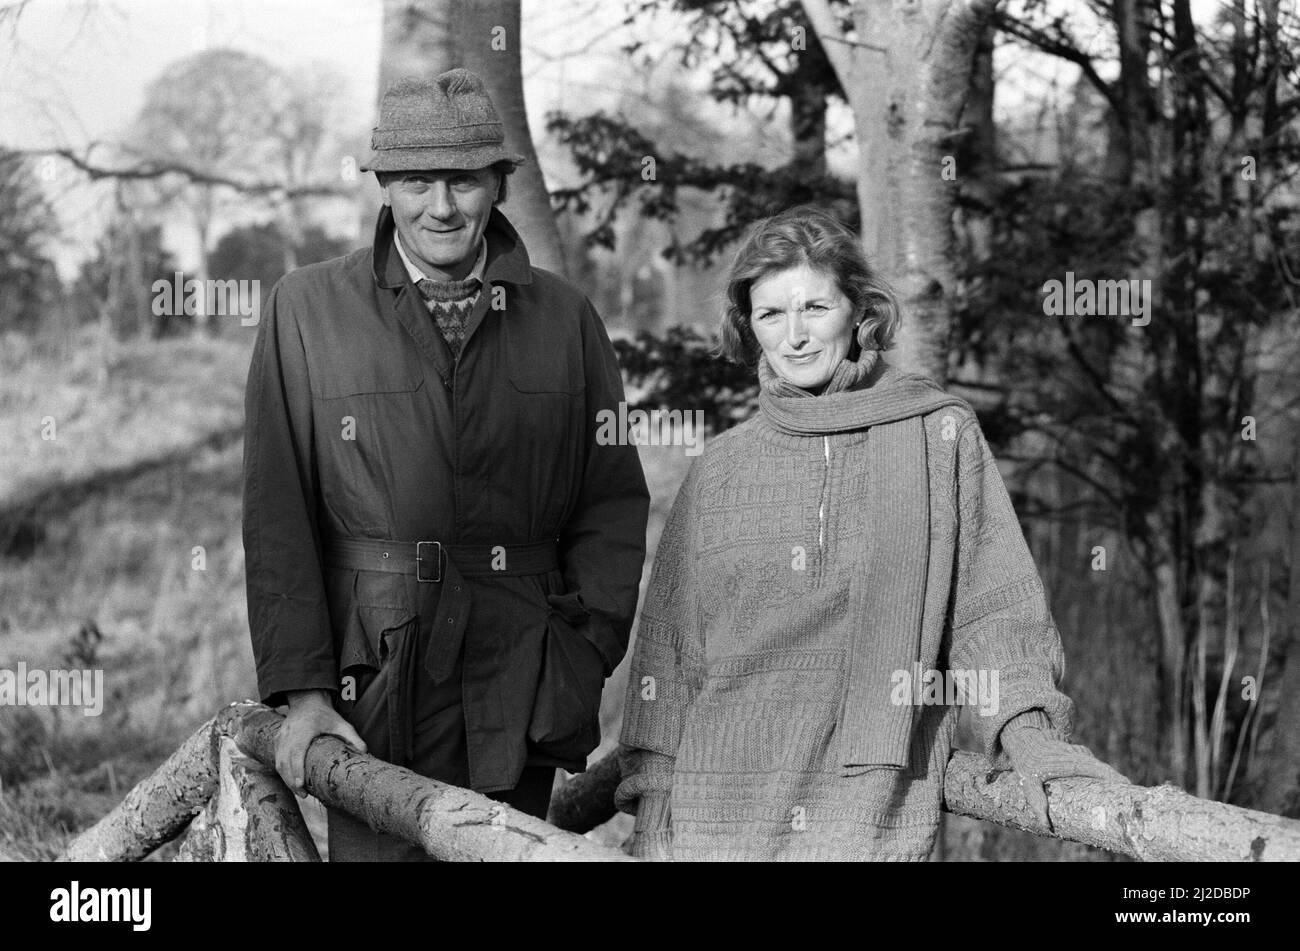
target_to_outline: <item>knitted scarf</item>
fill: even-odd
[[[868,429],[869,484],[874,486],[868,524],[873,525],[865,564],[852,567],[850,597],[855,636],[849,646],[848,676],[839,719],[839,758],[844,775],[853,775],[873,767],[906,767],[914,706],[889,703],[892,675],[895,670],[910,671],[918,659],[929,556],[929,493],[926,439],[921,416],[945,405],[967,405],[928,379],[884,364],[878,351],[866,350],[855,358],[842,361],[820,395],[814,395],[778,377],[764,356],[759,364],[760,410],[775,429],[796,436],[819,436]]]

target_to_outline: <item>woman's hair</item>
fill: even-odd
[[[854,308],[854,321],[861,321],[855,340],[862,349],[885,350],[891,347],[902,316],[892,289],[870,265],[856,236],[836,218],[813,206],[801,205],[754,223],[733,260],[726,287],[726,304],[719,332],[718,354],[732,361],[754,367],[761,351],[751,326],[751,290],[755,282],[771,274],[803,265],[831,274]]]

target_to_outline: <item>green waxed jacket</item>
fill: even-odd
[[[391,212],[380,213],[373,247],[294,271],[277,283],[264,309],[246,390],[244,532],[250,628],[261,697],[270,705],[282,704],[286,690],[339,689],[344,677],[372,674],[384,665],[385,633],[420,624],[420,638],[457,638],[449,646],[463,661],[463,700],[471,787],[486,792],[513,787],[525,765],[554,765],[576,771],[599,740],[597,717],[602,683],[626,651],[644,558],[649,495],[635,446],[597,444],[597,413],[624,400],[614,349],[594,308],[581,292],[551,272],[532,267],[518,234],[498,209],[490,215],[484,288],[470,318],[461,357],[454,361],[395,250]],[[554,539],[559,567],[540,574],[466,578],[469,608],[452,629],[430,623],[430,587],[400,574],[331,566],[322,549],[335,539],[438,540],[448,544],[510,547]]]

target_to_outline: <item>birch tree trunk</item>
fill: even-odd
[[[902,364],[943,383],[947,376],[948,337],[956,280],[953,222],[957,170],[954,155],[963,133],[959,126],[977,47],[998,0],[853,0],[848,30],[826,0],[803,0],[803,7],[836,72],[853,112],[860,157],[857,190],[861,214],[863,246],[871,260],[897,287],[905,316],[899,340]]]
[[[1282,654],[1283,658],[1278,687],[1279,702],[1268,755],[1258,756],[1256,774],[1259,792],[1254,800],[1260,809],[1285,816],[1300,817],[1300,690],[1300,444],[1297,445],[1292,483],[1292,495],[1289,528],[1289,574]]]

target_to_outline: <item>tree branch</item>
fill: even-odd
[[[97,143],[92,143],[84,156],[66,148],[18,150],[17,154],[34,157],[55,156],[68,162],[92,180],[142,181],[155,180],[171,175],[180,175],[193,184],[227,187],[242,194],[255,195],[281,194],[286,197],[335,196],[347,195],[349,190],[341,185],[318,183],[291,185],[281,182],[248,182],[200,170],[186,164],[165,160],[149,160],[130,166],[113,168],[98,164],[89,158],[89,153]]]

